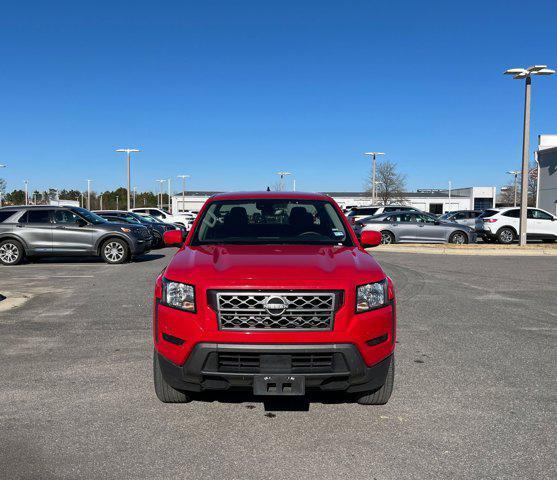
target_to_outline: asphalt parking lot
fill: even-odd
[[[556,391],[557,258],[551,257],[478,257],[376,252],[376,256],[398,287],[399,320],[395,390],[388,406],[366,407],[344,402],[342,397],[313,397],[310,403],[302,400],[267,403],[246,395],[205,396],[187,405],[164,405],[157,400],[152,387],[150,315],[154,280],[174,251],[169,249],[143,256],[138,262],[113,267],[96,260],[43,260],[38,263],[0,269],[0,294],[29,297],[20,308],[0,312],[0,477],[54,479],[103,478],[221,478],[228,479],[293,478],[556,478]]]

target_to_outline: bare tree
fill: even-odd
[[[379,164],[376,173],[376,188],[377,196],[382,204],[397,203],[405,203],[409,200],[405,197],[406,181],[406,175],[398,172],[396,163],[389,161],[384,161]],[[367,191],[371,193],[371,181],[372,183],[371,174],[367,181]]]

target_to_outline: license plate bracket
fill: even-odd
[[[255,375],[253,382],[253,389],[254,395],[277,396],[299,396],[305,394],[305,377],[297,375]]]

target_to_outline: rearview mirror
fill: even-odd
[[[181,230],[171,230],[164,232],[163,237],[164,244],[168,247],[181,247],[183,243],[183,236]]]
[[[381,244],[382,236],[380,232],[371,230],[369,231],[363,231],[361,235],[361,240],[360,242],[363,247],[375,247]]]

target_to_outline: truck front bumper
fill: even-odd
[[[292,345],[260,344],[233,344],[199,343],[194,348],[183,366],[176,365],[159,353],[157,353],[163,376],[167,383],[179,390],[197,392],[210,390],[253,389],[254,379],[263,375],[290,375],[303,378],[306,390],[357,392],[376,390],[384,385],[392,354],[369,368],[365,363],[356,346],[352,344],[300,344]]]

